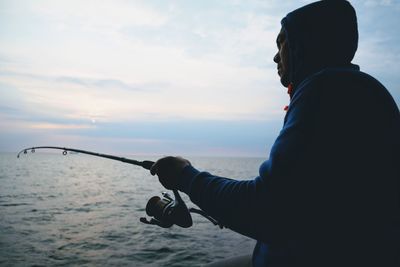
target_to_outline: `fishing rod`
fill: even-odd
[[[152,225],[157,225],[164,228],[168,228],[174,225],[174,224],[184,228],[191,227],[193,223],[192,218],[190,213],[196,213],[204,217],[214,224],[219,226],[222,230],[223,226],[220,223],[200,209],[192,208],[188,208],[183,200],[177,190],[172,190],[175,198],[173,198],[166,192],[162,193],[162,198],[154,196],[149,200],[146,206],[146,214],[151,217],[150,221],[144,217],[140,217],[140,222]],[[17,155],[18,159],[22,153],[27,154],[29,150],[33,154],[38,149],[50,149],[63,150],[62,154],[65,156],[70,152],[92,155],[93,156],[111,159],[143,167],[145,169],[150,170],[154,163],[155,162],[147,160],[141,161],[116,156],[78,149],[54,146],[39,146],[22,149]]]
[[[91,155],[94,156],[106,158],[123,162],[135,165],[140,166],[148,170],[150,170],[152,166],[155,163],[152,161],[139,161],[122,157],[114,156],[115,155],[104,154],[78,149],[62,147],[52,146],[37,146],[39,147],[34,147],[26,148],[22,150],[18,153],[17,158],[19,158],[21,153],[27,154],[29,150],[33,153],[38,149],[52,149],[63,150],[62,154],[67,156],[68,152],[68,151],[73,152]]]

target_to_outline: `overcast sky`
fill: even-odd
[[[281,127],[285,113],[282,109],[289,101],[286,91],[280,84],[272,58],[276,52],[275,38],[280,28],[280,19],[292,10],[312,1],[253,0],[185,1],[148,0],[144,1],[56,0],[0,0],[0,151],[17,151],[27,146],[46,145],[67,146],[107,153],[126,154],[249,156],[267,157],[271,146]],[[380,80],[389,89],[399,106],[400,100],[400,33],[400,0],[350,1],[357,10],[360,36],[359,50],[353,62]]]

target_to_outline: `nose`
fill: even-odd
[[[273,61],[276,63],[279,63],[280,62],[280,58],[279,53],[278,51],[277,54],[273,57]]]

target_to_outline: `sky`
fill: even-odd
[[[280,28],[280,21],[288,12],[313,1],[251,0],[187,1],[169,0],[124,1],[120,0],[0,0],[0,152],[16,152],[26,147],[48,145],[78,148],[122,155],[238,156],[267,157],[271,147],[282,126],[285,113],[283,109],[289,100],[286,90],[280,85],[273,57],[277,50],[275,40]],[[399,107],[400,99],[400,33],[400,0],[350,0],[357,12],[360,38],[358,51],[352,63],[360,65],[361,69],[379,79],[388,89]]]

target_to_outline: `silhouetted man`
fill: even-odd
[[[360,71],[358,66],[351,63],[358,46],[358,35],[356,14],[352,6],[345,0],[326,0],[307,5],[288,14],[281,22],[282,28],[277,38],[278,52],[274,58],[282,84],[287,87],[291,99],[284,121],[283,127],[270,152],[269,159],[260,166],[258,178],[248,181],[239,181],[215,176],[209,173],[197,171],[186,159],[171,157],[161,159],[153,165],[152,171],[166,188],[179,190],[187,193],[195,204],[231,229],[257,240],[252,259],[253,266],[400,266],[400,228],[399,223],[400,203],[400,116],[398,108],[385,87],[372,77]]]

